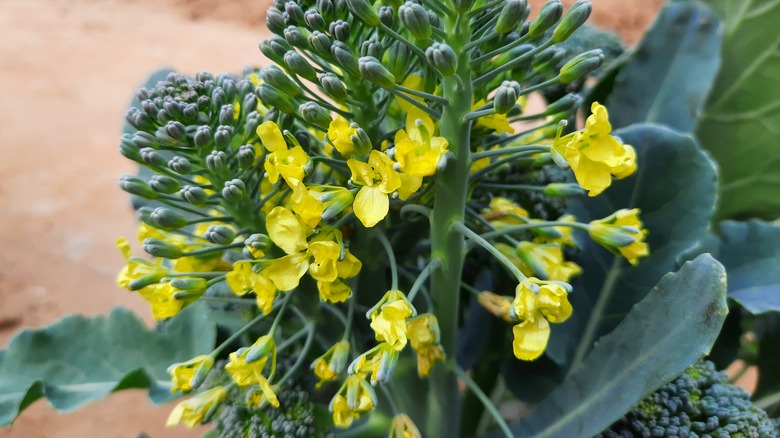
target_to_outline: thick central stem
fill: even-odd
[[[450,151],[455,154],[455,158],[448,161],[445,169],[437,175],[435,185],[435,201],[431,221],[431,256],[441,262],[441,267],[431,274],[431,293],[441,332],[441,342],[448,357],[447,364],[431,375],[431,411],[428,417],[425,436],[459,437],[460,401],[455,373],[456,337],[459,309],[460,282],[465,250],[464,238],[451,226],[456,222],[463,220],[467,198],[470,163],[470,122],[464,121],[464,115],[471,111],[472,102],[471,69],[467,50],[462,49],[470,40],[470,30],[468,25],[457,22],[456,17],[448,17],[445,23],[448,44],[459,54],[457,75],[460,79],[453,77],[444,78],[442,85],[443,94],[451,103],[444,107],[439,124],[441,136],[447,139]]]

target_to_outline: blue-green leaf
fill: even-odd
[[[719,54],[722,37],[722,29],[718,20],[706,6],[690,3],[666,5],[636,50],[622,67],[615,80],[614,87],[606,102],[610,112],[610,119],[615,127],[622,127],[641,122],[650,122],[664,124],[683,132],[692,132],[720,64]]]
[[[702,255],[685,264],[678,272],[665,275],[643,300],[634,306],[615,330],[601,339],[582,363],[543,401],[538,405],[529,417],[511,427],[517,437],[591,437],[610,425],[645,396],[671,380],[709,351],[728,312],[726,301],[726,277],[723,267],[709,255]]]
[[[102,398],[112,392],[132,388],[148,388],[151,400],[157,404],[171,399],[170,384],[166,369],[171,363],[183,361],[208,352],[215,346],[216,329],[198,304],[186,309],[174,318],[160,325],[157,330],[149,329],[129,310],[116,308],[109,315],[90,318],[79,315],[68,316],[46,328],[23,330],[14,336],[5,350],[0,350],[0,425],[9,425],[28,405],[45,396],[56,410],[70,412],[89,402]]]

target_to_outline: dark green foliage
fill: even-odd
[[[504,184],[511,184],[530,185],[543,187],[551,183],[567,182],[569,173],[552,164],[540,167],[532,167],[517,165],[507,166],[504,171],[494,172],[485,178],[485,182]],[[523,190],[505,190],[492,188],[483,192],[490,193],[494,196],[501,196],[513,200],[529,212],[530,217],[545,220],[556,220],[565,213],[565,201],[561,198],[550,197],[539,191]]]
[[[714,437],[769,438],[778,436],[777,424],[767,416],[766,412],[752,405],[749,394],[742,388],[728,383],[727,374],[722,371],[717,371],[713,363],[708,361],[701,361],[688,369],[672,382],[662,387],[639,403],[627,414],[598,436],[605,438],[630,437]]]

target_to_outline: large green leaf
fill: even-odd
[[[196,355],[207,353],[214,347],[216,330],[198,304],[186,308],[180,315],[163,324],[156,330],[150,330],[130,310],[116,308],[106,317],[88,318],[80,315],[68,316],[46,328],[24,330],[15,335],[5,350],[0,350],[0,425],[9,425],[28,405],[45,396],[54,408],[65,413],[117,390],[133,388],[148,388],[150,397],[156,404],[171,399],[169,378],[165,369],[172,363],[187,360]]]
[[[570,204],[570,210],[582,223],[605,217],[622,208],[638,208],[642,210],[641,217],[649,233],[647,239],[650,249],[650,256],[640,260],[638,267],[633,267],[624,260],[601,248],[587,238],[582,240],[580,255],[575,259],[583,268],[583,275],[574,279],[574,292],[569,296],[575,311],[572,317],[562,325],[554,325],[548,353],[554,361],[566,367],[572,360],[580,361],[599,337],[609,332],[618,324],[633,305],[641,300],[663,275],[678,268],[690,248],[699,245],[699,240],[707,236],[707,226],[714,209],[716,186],[716,172],[712,163],[692,138],[660,126],[639,124],[615,132],[626,142],[635,146],[637,152],[638,172],[625,180],[614,182],[613,186],[598,197],[578,200]]]
[[[603,337],[580,365],[545,400],[540,403],[529,417],[511,427],[517,437],[591,437],[611,424],[645,396],[671,380],[709,351],[728,312],[726,301],[726,277],[723,267],[709,255],[702,255],[684,264],[680,271],[665,275],[642,301],[635,305],[622,322],[612,333]]]
[[[607,100],[611,122],[618,128],[641,122],[650,122],[664,124],[683,132],[689,132],[693,130],[720,63],[719,54],[722,36],[722,31],[719,21],[707,7],[691,3],[677,3],[665,6],[642,41],[616,76],[612,91]]]
[[[780,215],[780,148],[777,144],[780,127],[780,36],[776,26],[780,21],[780,1],[760,1],[706,0],[715,10],[724,14],[725,30],[722,52],[722,65],[709,96],[702,116],[696,129],[696,135],[720,166],[721,195],[718,218],[762,217],[772,220]]]

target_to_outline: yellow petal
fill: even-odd
[[[268,266],[261,271],[261,275],[266,276],[276,287],[279,291],[287,291],[295,289],[298,285],[301,277],[305,274],[308,268],[308,257],[305,252],[293,254],[271,261]]]
[[[266,224],[269,236],[274,243],[281,248],[288,254],[296,253],[304,250],[307,248],[305,227],[301,220],[290,211],[283,207],[275,207],[267,217]]]
[[[389,210],[389,202],[388,195],[375,187],[364,186],[360,190],[355,198],[353,209],[355,214],[365,227],[369,228],[372,227],[385,218]]]
[[[514,354],[518,359],[528,361],[533,360],[541,356],[545,349],[549,338],[550,329],[547,320],[542,317],[536,317],[533,321],[527,320],[513,327],[513,336],[514,334],[513,349]]]
[[[287,149],[287,145],[279,128],[274,122],[268,121],[259,125],[256,131],[266,149],[272,152],[282,151]]]

